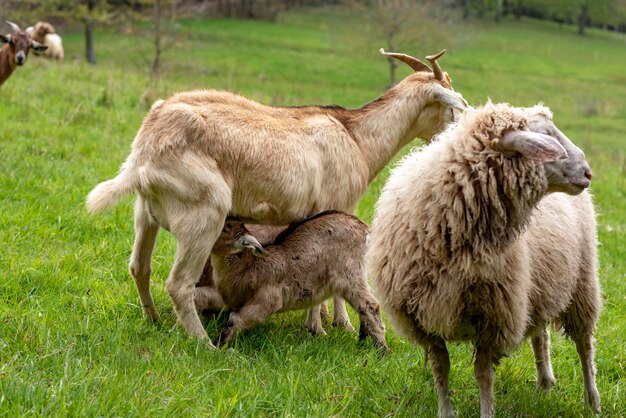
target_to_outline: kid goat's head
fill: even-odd
[[[410,66],[416,72],[407,77],[399,83],[398,87],[420,85],[420,98],[426,98],[425,106],[414,125],[424,127],[426,131],[418,132],[419,138],[429,139],[444,128],[449,123],[455,121],[459,111],[463,111],[471,108],[461,94],[454,91],[452,87],[452,81],[449,75],[442,70],[437,60],[447,51],[445,49],[434,55],[427,56],[426,59],[430,62],[432,69],[420,60],[407,54],[392,52],[386,52],[381,48],[380,53],[385,56],[399,60]]]
[[[12,66],[18,65],[19,66],[23,65],[26,61],[29,51],[31,48],[36,51],[42,51],[48,48],[47,47],[37,42],[32,40],[30,36],[25,32],[21,30],[19,26],[13,22],[7,21],[7,22],[11,27],[12,31],[7,35],[0,34],[0,42],[9,44],[10,58],[10,62]]]
[[[223,230],[214,246],[213,251],[222,251],[228,254],[236,254],[248,249],[252,250],[252,254],[258,257],[264,257],[268,255],[266,251],[255,237],[250,234],[242,221],[237,218],[227,217]]]

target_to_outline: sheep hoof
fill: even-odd
[[[536,389],[538,393],[542,391],[548,394],[551,389],[556,383],[556,379],[553,377],[546,377],[538,380]]]

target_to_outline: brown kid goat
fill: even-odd
[[[5,44],[0,51],[0,86],[9,78],[17,66],[22,66],[26,61],[30,49],[37,51],[43,51],[48,47],[32,40],[28,34],[20,29],[18,25],[12,22],[6,21],[11,26],[12,30],[8,35],[0,34],[0,42]]]
[[[368,227],[356,217],[343,212],[327,211],[291,225],[277,236],[274,242],[264,248],[239,219],[228,218],[222,232],[212,249],[211,261],[217,286],[225,302],[231,309],[228,321],[222,333],[213,343],[217,346],[227,344],[237,332],[261,323],[272,313],[311,308],[334,295],[342,296],[360,315],[360,339],[371,336],[376,346],[387,352],[379,305],[368,286],[365,270],[364,258]],[[308,329],[315,335],[324,334],[324,329]]]

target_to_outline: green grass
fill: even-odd
[[[105,215],[90,219],[84,208],[85,196],[94,185],[115,175],[147,110],[139,102],[147,82],[147,41],[141,36],[99,31],[96,35],[97,67],[83,64],[81,33],[64,35],[67,60],[60,64],[31,59],[4,84],[0,93],[0,262],[4,274],[0,284],[0,415],[141,416],[215,415],[328,416],[435,416],[437,405],[430,372],[423,369],[423,355],[388,327],[387,335],[392,354],[381,360],[370,343],[358,344],[355,336],[332,328],[325,338],[311,338],[303,327],[305,312],[274,316],[265,324],[239,336],[228,350],[214,351],[187,337],[178,325],[164,286],[176,245],[167,232],[160,235],[153,263],[153,293],[163,321],[155,326],[142,317],[134,284],[126,271],[133,238],[132,203],[129,199]],[[626,149],[626,89],[624,37],[591,31],[588,37],[579,38],[571,28],[526,20],[464,29],[468,35],[440,61],[455,80],[455,86],[473,105],[491,99],[526,106],[542,101],[553,109],[558,126],[585,151],[594,171],[593,189],[599,213],[600,271],[605,306],[597,330],[598,384],[605,416],[625,416],[626,320]],[[387,83],[387,63],[376,51],[382,44],[364,36],[360,19],[331,8],[283,15],[278,24],[246,21],[189,19],[179,22],[179,42],[166,53],[162,94],[199,87],[229,89],[268,104],[338,103],[353,108],[377,97]],[[584,416],[582,375],[573,343],[554,334],[552,351],[557,384],[549,395],[535,395],[533,355],[527,343],[502,362],[496,373],[496,409],[498,416]],[[451,345],[453,402],[461,417],[478,415],[478,390],[473,377],[470,346]],[[385,169],[372,185],[356,211],[365,221],[371,220],[373,205],[388,173]],[[406,51],[421,57],[445,46],[430,38],[428,51],[418,44]],[[217,336],[220,320],[206,323],[210,336]]]

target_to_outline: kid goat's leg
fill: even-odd
[[[228,321],[224,329],[214,342],[217,348],[227,344],[233,339],[237,332],[248,329],[265,321],[268,316],[280,310],[282,302],[279,291],[268,289],[266,290],[260,290],[253,298],[253,299],[237,311],[231,311]]]
[[[130,273],[134,279],[142,306],[145,313],[151,320],[155,322],[159,320],[159,315],[153,300],[150,290],[151,258],[159,228],[147,211],[146,203],[140,195],[137,199],[135,207],[135,231],[136,235],[129,266]]]
[[[344,329],[349,332],[354,332],[355,330],[354,326],[352,325],[348,316],[344,299],[340,297],[335,296],[333,299],[333,325],[340,327]]]
[[[532,338],[532,346],[535,358],[537,374],[537,389],[542,389],[548,392],[556,382],[551,365],[550,350],[550,336],[546,328],[543,328],[539,335]]]

